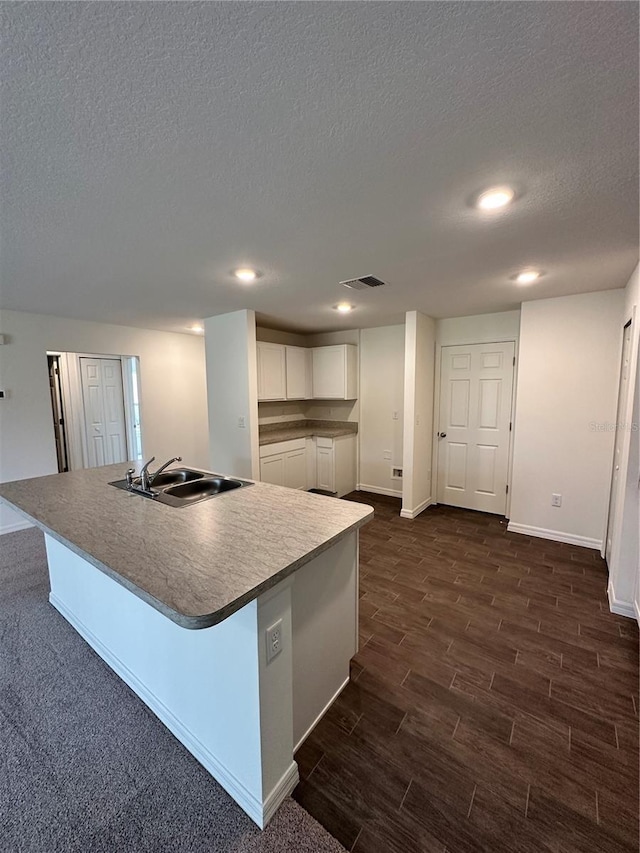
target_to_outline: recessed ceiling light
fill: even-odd
[[[191,325],[190,330],[196,333],[203,333],[204,331],[204,327],[199,323],[198,323]]]
[[[245,283],[249,283],[255,281],[258,276],[257,272],[255,270],[248,268],[239,268],[234,271],[234,275],[241,281]]]
[[[528,269],[522,271],[515,276],[515,280],[517,284],[521,285],[525,285],[530,284],[537,280],[541,275],[540,271],[532,269]]]
[[[501,186],[488,189],[479,195],[476,202],[476,206],[482,210],[489,211],[499,210],[512,202],[515,196],[515,192],[511,187],[505,186]]]
[[[344,314],[348,313],[352,311],[354,307],[353,305],[349,303],[342,302],[333,307],[339,312]]]

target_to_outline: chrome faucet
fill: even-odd
[[[140,491],[149,492],[156,477],[170,465],[176,462],[182,461],[182,457],[175,457],[167,461],[152,474],[150,474],[148,469],[150,464],[155,460],[155,455],[144,464],[141,470],[139,480],[140,484],[139,487]]]

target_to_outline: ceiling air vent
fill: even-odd
[[[385,282],[371,275],[367,275],[365,276],[339,282],[344,286],[351,289],[362,290],[369,288],[374,288],[385,285]]]

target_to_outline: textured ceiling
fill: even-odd
[[[499,2],[103,3],[1,3],[4,35],[2,115],[1,304],[5,308],[179,331],[199,318],[247,307],[285,328],[315,330],[391,323],[413,308],[441,317],[512,309],[523,300],[624,286],[638,257],[638,5],[624,2],[578,3]],[[468,205],[475,191],[496,183],[513,183],[522,195],[507,213],[487,217]],[[349,294],[337,281],[371,273],[389,282],[385,289]],[[527,264],[546,271],[538,285],[517,288],[508,276]],[[239,285],[229,274],[238,265],[253,265],[263,273],[256,285]],[[345,296],[358,306],[353,316],[339,317],[331,306]]]

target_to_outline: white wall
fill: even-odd
[[[433,444],[433,420],[436,324],[434,319],[416,311],[406,313],[405,338],[403,463],[404,474],[403,483],[403,499],[401,516],[413,518],[433,501],[431,468]]]
[[[220,473],[259,480],[258,415],[257,392],[257,359],[255,313],[249,309],[205,319],[206,371],[208,398],[210,465],[212,469]],[[240,427],[240,419],[244,419],[244,426]]]
[[[598,429],[593,425],[615,421],[621,338],[620,318],[622,310],[623,292],[618,290],[527,302],[522,305],[520,332],[519,359],[510,529],[600,548],[602,540],[609,494],[613,440],[612,431]],[[552,492],[562,494],[562,508],[551,507]]]
[[[520,320],[520,310],[506,312],[442,319],[436,321],[436,333],[437,343],[442,346],[517,340],[519,332]]]
[[[362,329],[360,335],[360,421],[359,434],[360,456],[360,489],[394,496],[402,497],[403,481],[391,478],[391,466],[402,467],[403,463],[405,329],[404,324],[370,329]],[[391,452],[391,460],[384,460],[385,452]]]
[[[620,401],[621,420],[624,425],[621,432],[620,471],[616,504],[616,515],[612,522],[612,543],[609,570],[610,575],[609,592],[610,607],[615,611],[627,615],[634,614],[634,597],[639,579],[639,505],[638,483],[640,475],[638,432],[633,432],[633,425],[638,431],[640,399],[638,362],[640,342],[640,265],[634,271],[624,291],[624,304],[619,322],[618,336],[621,341],[623,326],[631,320],[632,325],[630,378],[626,399]]]
[[[256,329],[256,340],[258,341],[282,344],[292,346],[306,347],[309,346],[308,339],[306,335],[257,326]]]
[[[308,405],[308,401],[298,400],[296,401],[264,401],[258,403],[258,420],[260,425],[285,422],[305,419]]]
[[[200,467],[208,464],[205,367],[203,339],[195,336],[116,326],[22,312],[0,311],[0,334],[8,335],[8,343],[0,348],[0,385],[9,395],[0,402],[0,482],[57,473],[57,467],[48,380],[47,351],[85,352],[107,355],[131,355],[140,357],[141,415],[143,449],[146,456],[155,455],[159,461],[181,454],[185,462]],[[0,532],[22,524],[22,519],[5,507],[0,507]]]

